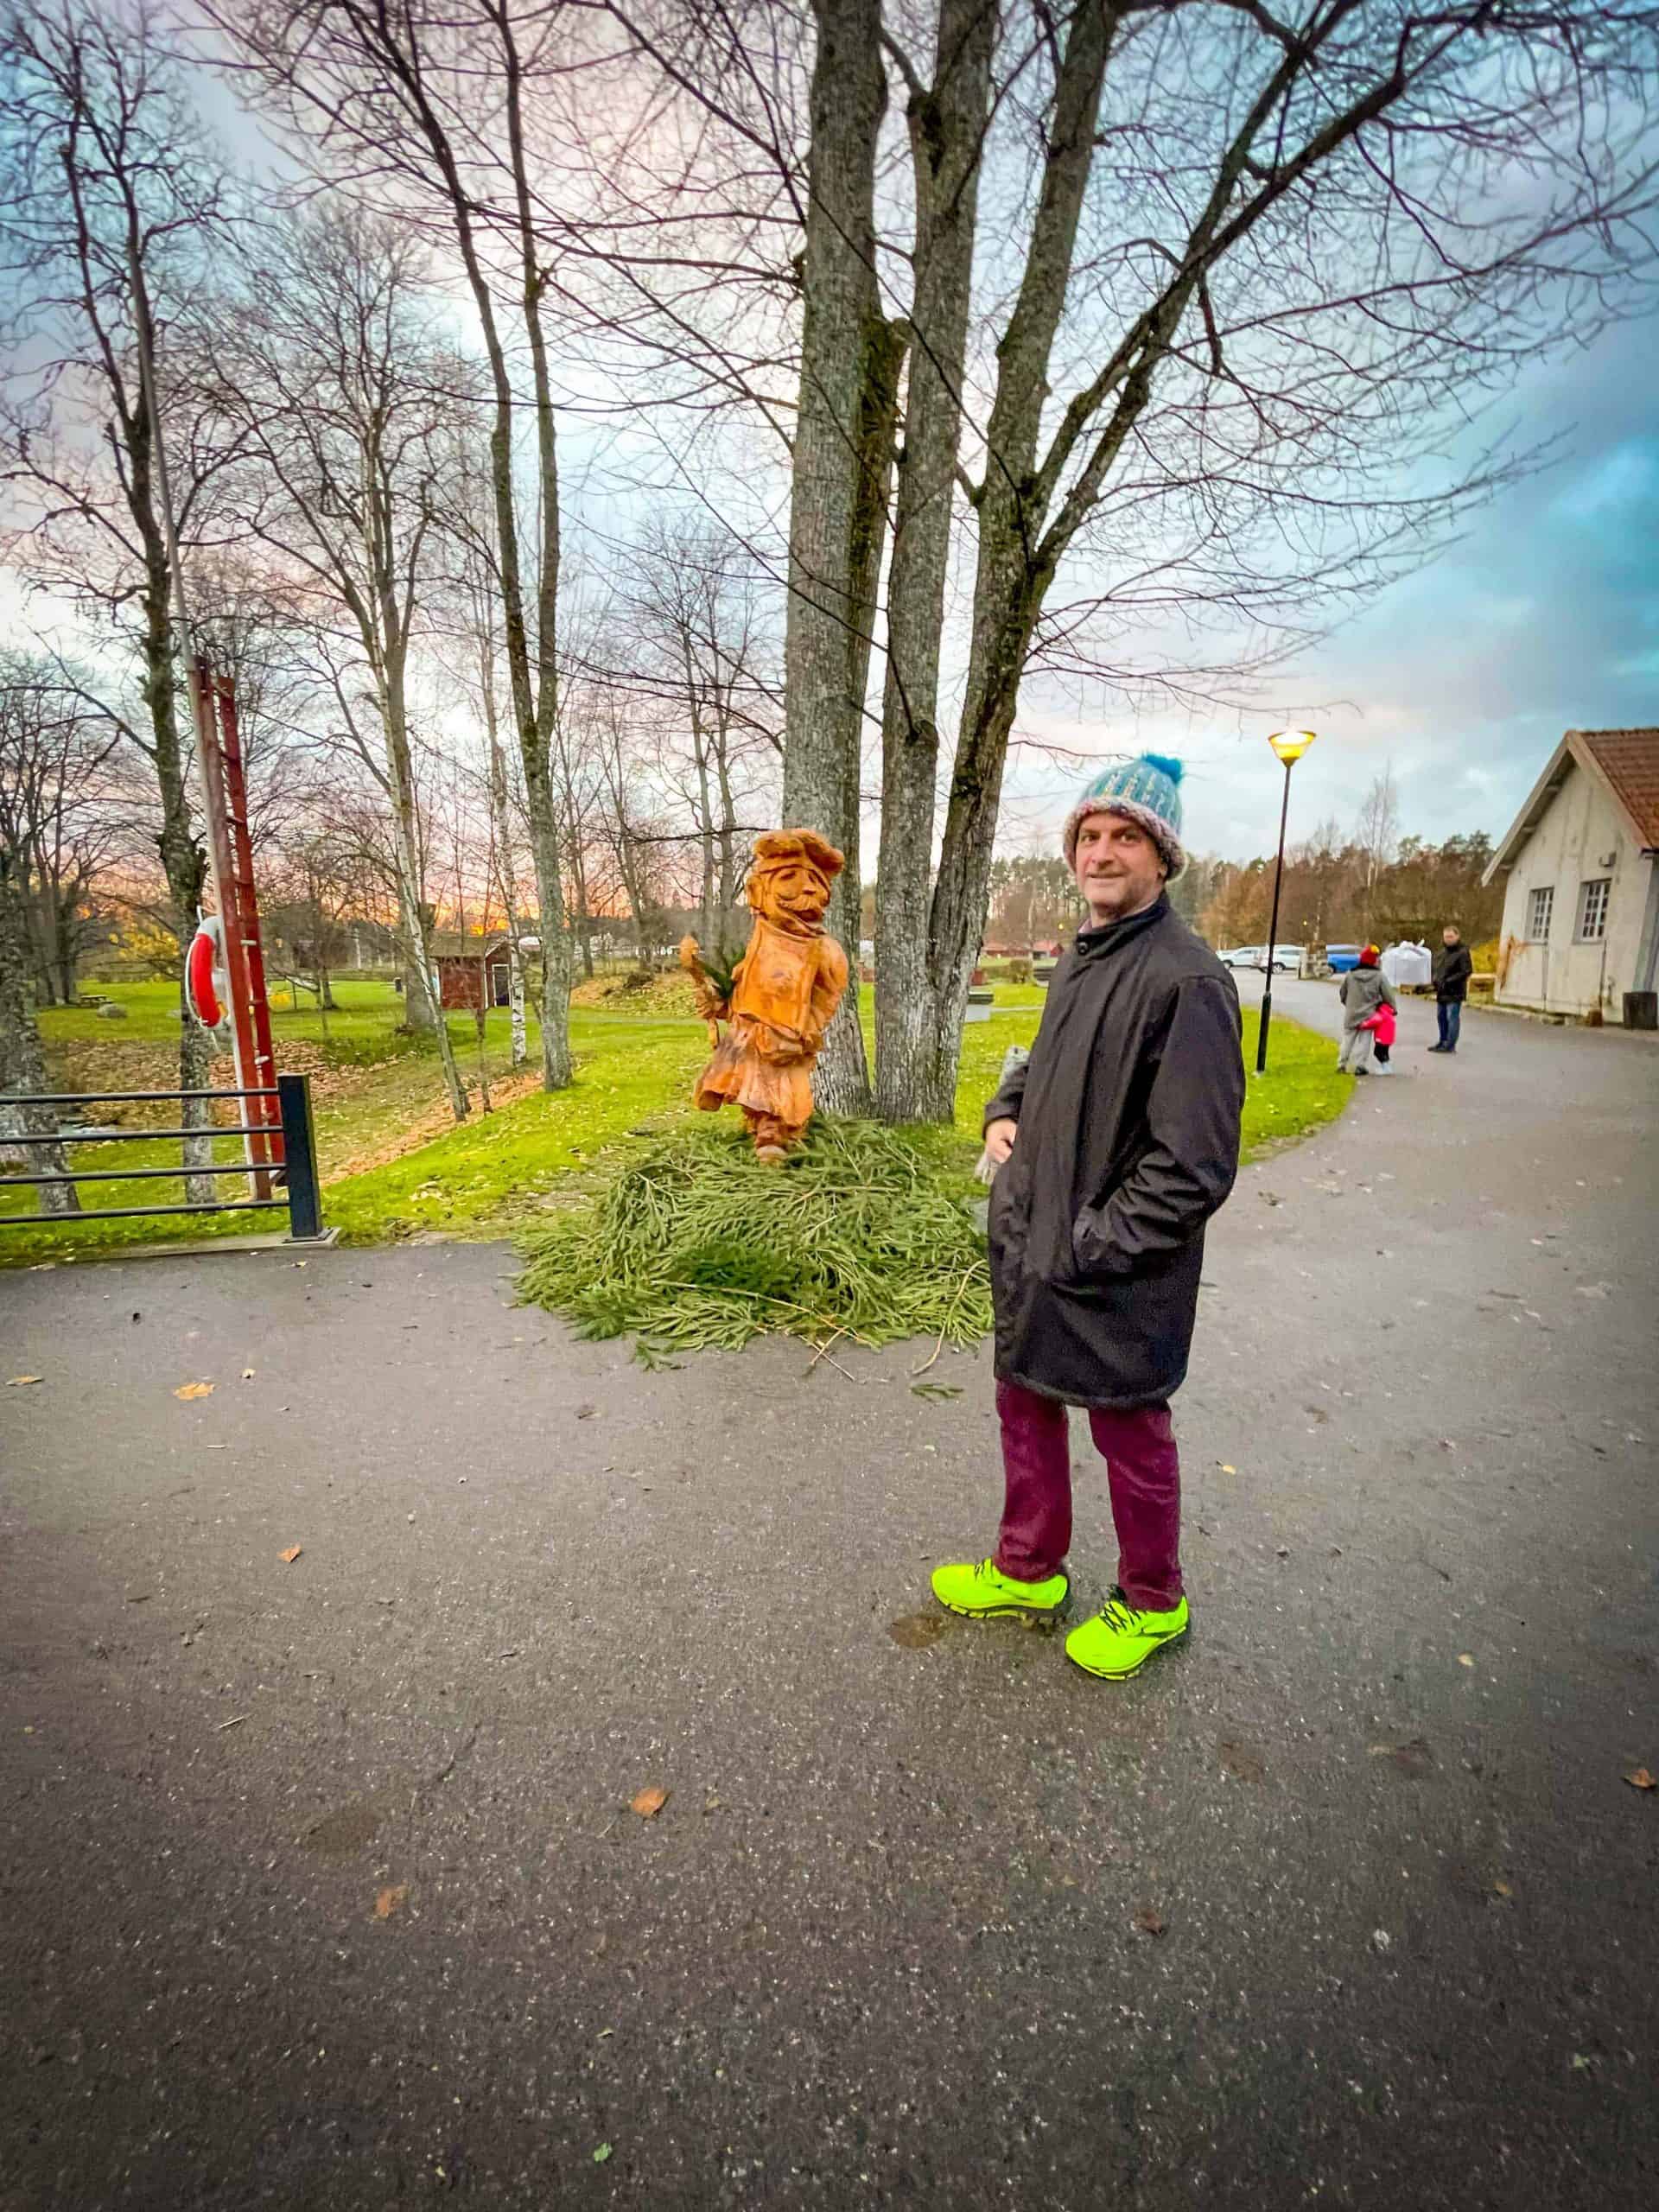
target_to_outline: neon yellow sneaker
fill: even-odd
[[[1130,1605],[1121,1589],[1116,1587],[1103,1611],[1071,1631],[1065,1640],[1066,1656],[1084,1670],[1103,1678],[1119,1680],[1135,1675],[1159,1649],[1186,1636],[1190,1623],[1189,1605],[1184,1596],[1173,1610],[1147,1611]]]
[[[1069,1579],[1062,1573],[1037,1582],[1023,1581],[1004,1575],[989,1557],[978,1562],[949,1563],[933,1570],[931,1585],[937,1599],[952,1613],[976,1618],[1020,1617],[1051,1622],[1059,1618],[1070,1596]]]

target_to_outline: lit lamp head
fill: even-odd
[[[1286,730],[1273,734],[1268,741],[1277,759],[1288,768],[1301,758],[1316,741],[1316,733],[1307,730]]]

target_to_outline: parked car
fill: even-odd
[[[1258,966],[1266,948],[1259,945],[1231,947],[1219,951],[1217,956],[1222,963],[1230,968],[1249,968]]]
[[[1303,949],[1300,946],[1280,944],[1274,947],[1271,961],[1272,972],[1300,973],[1303,957]],[[1256,957],[1249,964],[1266,973],[1269,964],[1267,947],[1256,948]]]
[[[1325,950],[1326,964],[1332,973],[1340,975],[1349,973],[1357,966],[1360,954],[1363,948],[1360,944],[1328,944]]]

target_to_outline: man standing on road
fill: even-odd
[[[1054,974],[1029,1064],[1011,1074],[986,1111],[986,1152],[998,1166],[989,1205],[997,1389],[1006,1498],[995,1556],[938,1567],[931,1587],[949,1611],[974,1618],[1059,1617],[1071,1594],[1065,1567],[1072,1529],[1068,1407],[1087,1408],[1094,1442],[1105,1460],[1119,1549],[1117,1583],[1104,1610],[1067,1637],[1066,1655],[1086,1671],[1114,1680],[1129,1675],[1189,1628],[1179,1553],[1179,1471],[1168,1402],[1186,1375],[1207,1223],[1235,1182],[1244,1086],[1239,1007],[1232,976],[1172,910],[1165,886],[1181,869],[1179,762],[1150,755],[1109,770],[1086,788],[1065,827],[1065,849],[1090,916]]]
[[[1443,948],[1433,956],[1432,976],[1436,995],[1439,1042],[1427,1049],[1432,1052],[1455,1053],[1459,1041],[1461,1014],[1472,969],[1472,957],[1455,925],[1448,925],[1443,931]]]

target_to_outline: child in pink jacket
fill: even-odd
[[[1374,1072],[1392,1074],[1389,1054],[1396,1033],[1395,1008],[1385,1000],[1380,1002],[1373,1013],[1357,1026],[1371,1033],[1374,1050]]]

